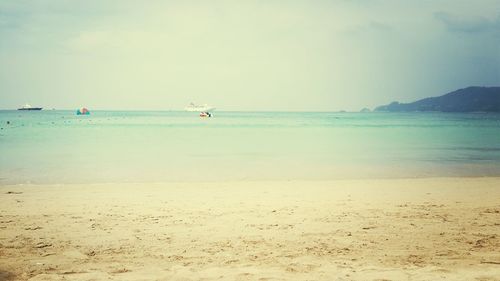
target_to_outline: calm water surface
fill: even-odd
[[[25,183],[79,183],[244,180],[318,180],[347,178],[427,177],[438,176],[500,176],[500,114],[404,113],[335,113],[215,112],[214,118],[202,119],[196,113],[180,112],[145,112],[95,111],[89,116],[76,116],[73,111],[40,111],[36,112],[0,111],[0,184]]]

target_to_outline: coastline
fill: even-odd
[[[0,276],[7,280],[197,280],[443,280],[496,280],[500,274],[500,238],[498,234],[500,217],[500,177],[456,178],[374,179],[319,181],[262,181],[222,182],[25,185],[0,185],[0,252],[2,256]]]

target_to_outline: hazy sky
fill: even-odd
[[[500,0],[443,0],[385,1],[381,0],[295,1],[275,0],[235,1],[123,1],[88,0],[82,1],[54,0],[0,0],[0,108],[15,108],[27,102],[35,106],[73,109],[84,105],[92,109],[181,109],[190,102],[213,104],[221,110],[355,110],[387,103],[395,100],[407,102],[424,97],[438,95],[471,85],[487,86],[500,85]]]

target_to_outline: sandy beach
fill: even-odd
[[[500,280],[500,178],[431,178],[419,179],[254,182],[61,185],[28,185],[0,186],[0,280]]]

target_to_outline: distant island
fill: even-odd
[[[428,111],[445,112],[500,112],[500,87],[469,87],[457,90],[438,97],[432,97],[423,99],[410,103],[405,103],[393,102],[387,105],[376,107],[374,111],[403,112]]]

